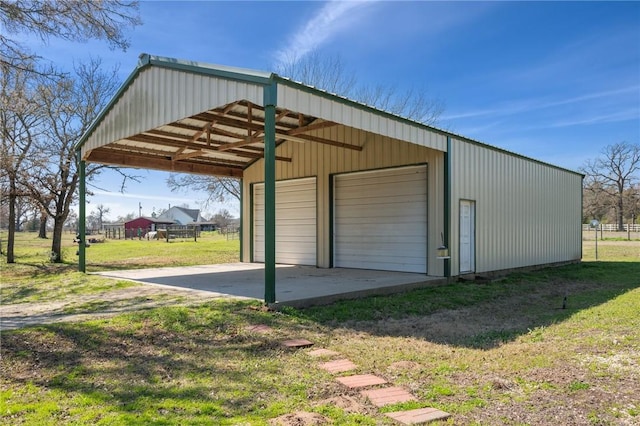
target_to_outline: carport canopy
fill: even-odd
[[[348,125],[446,152],[446,140],[440,131],[423,125],[278,76],[274,74],[159,57],[142,54],[136,68],[77,144],[80,178],[80,230],[79,269],[85,272],[85,163],[90,162],[118,166],[229,177],[242,179],[244,170],[255,162],[264,159],[265,247],[265,303],[275,303],[275,162],[291,162],[292,158],[276,155],[276,147],[285,141],[326,144],[349,150],[362,150],[362,146],[311,135],[312,131],[339,125]]]

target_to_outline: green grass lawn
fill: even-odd
[[[435,407],[453,414],[447,424],[556,424],[631,425],[640,422],[640,243],[610,242],[599,247],[599,261],[512,275],[501,280],[483,284],[463,282],[391,296],[341,302],[330,306],[280,312],[263,311],[258,302],[214,301],[191,307],[165,307],[126,314],[109,319],[31,327],[2,334],[0,389],[0,424],[172,424],[264,425],[282,414],[301,411],[316,412],[338,425],[369,425],[394,424],[382,413],[404,408]],[[345,390],[304,350],[292,351],[280,347],[280,340],[305,337],[321,347],[339,352],[359,367],[354,373],[372,373],[410,391],[418,401],[377,409],[367,404],[354,392]],[[3,265],[3,298],[5,293],[4,277],[9,273],[18,284],[9,294],[15,294],[35,281],[43,286],[39,298],[56,288],[99,287],[107,280],[61,269],[45,273],[35,264]],[[108,267],[110,243],[92,245],[89,260],[95,269]],[[140,259],[132,264],[157,263],[141,255],[141,247],[176,246],[189,243],[125,242]],[[264,334],[247,331],[247,325],[268,324],[274,331]],[[343,409],[335,398],[351,395],[359,404]],[[55,297],[71,297],[77,293],[67,290]],[[117,261],[126,265],[126,255]]]
[[[35,233],[17,233],[15,248],[16,263],[11,265],[2,262],[2,286],[0,286],[0,299],[3,304],[60,300],[71,296],[93,294],[115,289],[138,285],[127,281],[116,281],[97,276],[78,273],[76,250],[78,245],[73,242],[74,234],[64,234],[63,248],[65,264],[53,264],[49,262],[50,240],[39,239]],[[87,271],[92,272],[113,269],[128,269],[239,262],[239,239],[229,239],[215,232],[204,232],[197,241],[180,239],[169,242],[152,240],[106,240],[101,243],[92,244],[87,249]],[[6,235],[0,234],[3,243],[6,248]],[[92,236],[101,240],[100,235]]]

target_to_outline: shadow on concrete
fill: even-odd
[[[300,307],[332,303],[337,300],[360,298],[372,295],[390,294],[442,283],[443,279],[422,274],[337,268],[327,269],[305,266],[278,265],[276,269],[276,305]],[[236,263],[216,265],[97,272],[102,276],[139,282],[143,283],[210,292],[224,296],[264,300],[265,291],[264,278],[264,265],[253,263]]]

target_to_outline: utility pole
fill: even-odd
[[[141,201],[140,203],[139,201],[139,217],[142,217],[141,211],[142,211]]]

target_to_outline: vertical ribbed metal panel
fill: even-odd
[[[83,156],[91,150],[120,139],[146,131],[167,123],[239,100],[247,100],[261,105],[263,101],[263,89],[260,85],[217,78],[212,76],[196,74],[156,67],[150,67],[141,71],[137,77],[105,116],[102,123],[89,137],[81,149]]]
[[[310,92],[286,85],[278,85],[278,107],[318,117],[343,124],[346,126],[378,134],[400,140],[411,142],[418,145],[446,152],[446,136],[415,124],[396,118],[378,114],[363,108],[359,108],[339,99],[330,99]]]
[[[440,243],[440,234],[443,230],[444,219],[443,214],[443,153],[414,144],[343,126],[337,126],[314,132],[313,135],[346,142],[364,147],[362,151],[357,151],[316,143],[285,142],[277,148],[277,154],[292,158],[292,162],[278,162],[276,166],[276,179],[280,180],[313,176],[317,177],[318,211],[317,225],[318,229],[317,243],[318,266],[327,268],[330,264],[330,223],[331,217],[330,174],[386,168],[414,164],[428,164],[428,183],[428,275],[443,276],[443,261],[436,259],[436,250]],[[246,170],[243,179],[245,193],[249,193],[249,184],[264,181],[263,163],[261,159]],[[244,229],[251,229],[249,203],[243,203]],[[245,259],[249,258],[249,232],[244,232]]]
[[[476,201],[476,272],[484,272],[581,259],[580,213],[581,209],[581,176],[577,174],[476,144],[453,139],[452,144],[452,209],[451,216],[453,220],[451,242],[452,272],[455,276],[459,270],[458,258],[459,234],[459,200],[463,199]]]

